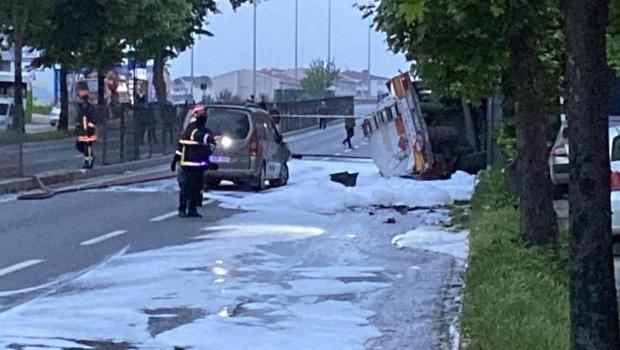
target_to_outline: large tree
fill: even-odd
[[[206,19],[209,14],[219,12],[217,2],[213,0],[161,0],[159,1],[143,1],[137,13],[135,26],[129,29],[128,36],[133,48],[132,54],[136,59],[143,60],[153,59],[153,83],[157,97],[159,103],[165,103],[167,94],[164,78],[164,70],[166,62],[192,46],[199,35],[213,35],[206,28],[207,24]],[[228,0],[234,9],[251,0]]]
[[[2,0],[0,3],[0,33],[6,36],[8,47],[12,48],[14,56],[14,94],[15,112],[13,122],[13,128],[21,133],[25,133],[25,124],[23,100],[23,78],[22,73],[23,57],[23,51],[29,39],[27,35],[30,29],[39,25],[43,21],[54,1],[46,1],[42,2],[33,0]]]
[[[327,62],[322,59],[318,58],[311,62],[308,69],[306,70],[304,78],[300,82],[301,88],[312,97],[319,98],[325,97],[326,92],[337,80],[340,74],[340,70],[336,68],[334,61]]]
[[[562,39],[557,0],[544,0],[536,2],[480,0],[381,0],[377,6],[361,7],[374,15],[377,29],[386,33],[388,43],[394,51],[402,52],[414,63],[412,67],[431,89],[439,94],[455,96],[477,104],[487,97],[504,94],[507,110],[516,119],[518,152],[516,159],[520,191],[519,196],[521,216],[521,238],[528,245],[545,245],[556,241],[558,231],[555,213],[552,204],[552,189],[546,161],[547,121],[554,108],[553,102],[559,91],[559,73]]]
[[[60,66],[60,90],[61,114],[58,129],[68,129],[68,94],[66,78],[69,70],[81,68],[92,68],[98,70],[101,84],[103,75],[106,70],[121,62],[125,45],[125,27],[133,25],[135,18],[136,5],[137,1],[128,2],[120,0],[95,0],[86,2],[78,0],[55,0],[54,5],[44,23],[34,28],[30,36],[29,44],[40,51],[40,57],[33,62],[33,66],[50,68]],[[104,88],[99,87],[99,102],[103,103]]]
[[[608,0],[567,0],[565,5],[568,64],[567,68],[568,82],[567,111],[569,134],[571,172],[569,196],[570,218],[570,238],[569,278],[571,323],[571,340],[573,349],[611,350],[620,348],[618,333],[619,326],[612,249],[610,194],[610,161],[608,149],[608,119],[609,73],[606,60],[606,35],[608,16]]]

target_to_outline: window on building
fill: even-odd
[[[0,71],[5,72],[10,72],[11,70],[11,63],[10,61],[0,60]]]

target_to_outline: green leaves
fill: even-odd
[[[405,17],[406,21],[410,24],[423,21],[426,10],[426,4],[428,0],[412,0],[405,3],[400,4],[400,13]]]
[[[315,98],[323,98],[328,88],[329,89],[333,85],[340,75],[340,70],[335,67],[335,63],[333,61],[327,62],[319,58],[312,61],[308,69],[304,78],[300,82],[302,89],[308,93],[311,96]]]

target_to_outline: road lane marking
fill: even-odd
[[[178,214],[178,210],[176,210],[171,212],[170,212],[150,219],[150,222],[160,222],[166,220],[175,216]]]
[[[176,210],[171,212],[170,212],[153,218],[148,221],[152,222],[160,222],[174,217],[178,215],[178,211]],[[207,199],[209,200],[203,202],[203,206],[204,206],[212,203],[216,201],[213,199]]]
[[[34,260],[30,260],[15,264],[11,266],[1,269],[0,270],[0,277],[13,273],[18,271],[44,262],[44,260],[36,259],[32,259]]]
[[[86,241],[81,242],[80,245],[83,246],[87,246],[96,244],[127,233],[129,231],[123,230],[117,230],[119,231],[114,231]]]

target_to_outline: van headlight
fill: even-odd
[[[224,148],[230,148],[232,146],[233,142],[233,141],[230,137],[226,136],[223,136],[221,140],[221,144],[223,147]]]

